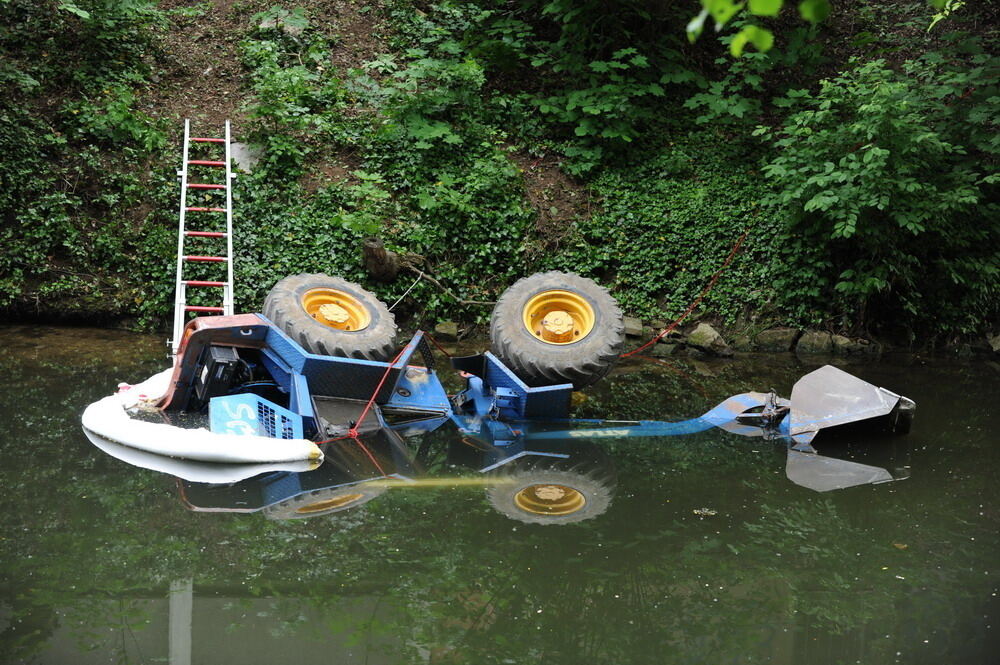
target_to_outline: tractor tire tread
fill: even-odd
[[[385,361],[391,359],[396,349],[397,328],[392,314],[378,298],[355,283],[318,273],[289,276],[277,282],[265,298],[263,314],[290,337],[307,351],[321,355],[345,357],[376,361]],[[318,322],[307,314],[300,304],[302,294],[313,288],[332,288],[348,292],[363,304],[373,319],[369,327],[359,331],[341,331]]]
[[[549,271],[522,278],[502,294],[493,311],[490,329],[493,353],[527,384],[536,386],[571,382],[577,390],[590,385],[607,375],[620,357],[624,344],[624,323],[621,309],[608,291],[591,280],[571,273]],[[594,328],[584,339],[569,345],[551,345],[536,339],[524,327],[521,314],[523,306],[532,295],[544,290],[569,289],[587,297],[595,309],[596,320]]]

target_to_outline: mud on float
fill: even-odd
[[[480,471],[495,472],[520,460],[537,462],[535,471],[490,499],[509,514],[555,523],[578,521],[600,509],[601,495],[585,474],[566,474],[547,462],[569,457],[553,450],[566,443],[613,437],[684,435],[716,427],[738,434],[788,443],[788,475],[797,483],[821,491],[894,479],[885,469],[819,456],[810,444],[821,430],[859,422],[894,433],[907,433],[915,410],[913,401],[827,365],[798,380],[789,399],[758,391],[735,395],[699,417],[685,422],[580,420],[570,418],[571,393],[602,379],[621,357],[624,341],[623,313],[608,291],[589,279],[571,273],[545,272],[521,279],[500,296],[491,316],[489,352],[448,360],[464,381],[464,389],[449,397],[440,379],[428,338],[420,331],[398,352],[396,323],[388,307],[359,285],[322,274],[295,275],[277,282],[266,297],[262,313],[232,315],[231,200],[227,189],[225,206],[187,205],[187,165],[226,165],[226,186],[231,176],[227,162],[190,159],[186,124],[182,186],[173,366],[138,384],[120,384],[118,392],[86,407],[82,424],[98,445],[119,448],[118,455],[141,466],[168,467],[172,464],[217,465],[205,476],[234,483],[269,470],[301,471],[317,465],[344,439],[388,438],[393,446],[406,437],[450,425],[489,453]],[[371,495],[354,480],[341,479],[318,494],[314,488],[278,498],[271,504],[300,516],[332,513]],[[191,235],[226,240],[225,280],[184,279],[187,255],[184,244]],[[187,231],[184,225],[185,212],[224,211],[227,224],[225,232]],[[224,292],[222,308],[187,304],[186,288],[220,284]],[[186,320],[187,312],[220,314]]]

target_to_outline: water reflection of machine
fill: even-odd
[[[270,519],[301,519],[327,515],[359,507],[393,487],[408,488],[427,486],[443,487],[477,485],[485,488],[488,502],[501,514],[521,522],[556,524],[582,521],[604,513],[612,500],[617,480],[612,460],[594,446],[582,442],[550,443],[537,450],[506,451],[481,440],[466,437],[446,443],[443,455],[428,455],[429,447],[412,448],[392,430],[385,429],[361,438],[344,440],[328,446],[326,461],[315,471],[266,473],[234,483],[216,484],[179,480],[178,486],[184,506],[199,512],[261,512]],[[455,474],[456,468],[473,472]]]
[[[88,432],[90,438],[101,450],[126,462],[176,476],[182,503],[195,512],[260,512],[269,519],[285,520],[318,517],[360,507],[392,488],[483,486],[489,504],[506,517],[526,523],[563,524],[578,522],[602,515],[612,502],[617,482],[613,461],[597,445],[581,440],[543,440],[527,448],[523,439],[513,445],[507,440],[498,446],[484,434],[432,441],[408,442],[394,429],[386,427],[324,445],[325,461],[316,468],[284,466],[267,471],[257,467],[251,477],[240,473],[244,466],[203,464],[146,454],[140,458],[135,449],[104,440]]]

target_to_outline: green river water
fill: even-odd
[[[386,488],[361,506],[306,519],[281,519],[262,511],[242,512],[249,490],[201,487],[119,461],[91,444],[78,425],[83,408],[125,381],[136,382],[165,367],[165,346],[155,337],[89,329],[1,326],[2,512],[0,539],[0,663],[334,664],[463,663],[628,664],[632,663],[933,664],[1000,663],[1000,509],[998,505],[1000,364],[982,359],[963,361],[904,356],[852,363],[845,370],[916,400],[918,413],[909,436],[850,440],[818,451],[886,468],[901,480],[818,494],[785,477],[785,446],[716,431],[667,439],[608,439],[584,443],[587,461],[578,471],[591,475],[604,504],[590,519],[565,526],[523,523],[493,505],[476,451],[447,428],[409,441],[425,482]],[[680,419],[695,417],[734,392],[774,389],[787,396],[796,378],[824,363],[787,355],[706,362],[683,358],[657,363],[637,359],[591,390],[577,413],[586,417]]]

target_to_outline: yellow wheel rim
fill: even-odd
[[[323,511],[342,508],[361,499],[363,495],[360,493],[353,493],[315,502],[296,509],[296,514],[311,514]]]
[[[582,493],[570,487],[556,484],[540,484],[527,487],[519,491],[514,497],[514,503],[520,509],[533,514],[555,516],[569,515],[582,509],[586,503],[586,498]]]
[[[595,313],[589,302],[578,294],[563,290],[552,290],[540,293],[532,297],[523,308],[522,313],[525,327],[534,337],[546,343],[560,345],[571,344],[585,338],[595,327]]]
[[[359,331],[368,327],[371,322],[371,316],[365,306],[356,298],[342,291],[329,288],[315,288],[304,293],[301,298],[301,305],[310,316],[320,323],[329,327],[346,331]]]

